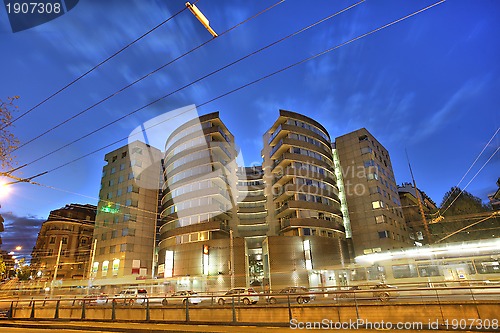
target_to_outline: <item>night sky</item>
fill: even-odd
[[[247,165],[261,162],[262,135],[276,119],[280,108],[304,114],[322,123],[333,138],[365,126],[390,152],[397,183],[411,182],[405,152],[409,155],[418,186],[440,205],[446,191],[458,184],[478,155],[485,150],[459,186],[464,187],[499,147],[500,133],[484,148],[500,126],[500,42],[500,3],[494,0],[468,1],[457,0],[445,2],[396,24],[197,108],[200,115],[217,111],[235,137]],[[10,251],[17,245],[23,245],[27,255],[33,247],[40,225],[50,212],[70,203],[97,204],[104,154],[126,144],[128,134],[139,125],[172,110],[192,104],[200,105],[230,91],[318,53],[341,44],[434,3],[430,1],[366,1],[304,32],[275,45],[139,111],[114,124],[54,153],[59,148],[195,80],[321,19],[352,5],[355,1],[316,1],[286,0],[268,11],[226,33],[122,92],[15,151],[18,165],[29,164],[13,174],[20,177],[28,177],[47,171],[46,175],[36,178],[41,185],[15,184],[1,199],[1,212],[6,221],[2,249]],[[59,18],[28,30],[12,33],[5,8],[0,9],[0,29],[1,63],[0,98],[20,95],[18,116],[183,8],[185,1],[81,0],[75,8]],[[10,128],[23,144],[81,112],[136,80],[195,47],[213,38],[188,10],[184,10],[168,22],[125,50],[73,85],[17,121]],[[197,5],[209,20],[212,28],[220,34],[279,1],[200,0]],[[496,180],[499,176],[500,156],[497,152],[466,189],[487,203],[487,195],[496,190]]]

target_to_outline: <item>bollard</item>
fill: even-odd
[[[185,302],[186,312],[186,322],[189,322],[190,321],[189,310],[189,298],[187,298],[183,301]]]
[[[146,298],[146,321],[150,321],[150,311],[149,302],[149,298]]]

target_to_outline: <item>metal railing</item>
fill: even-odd
[[[221,293],[201,293],[197,295],[178,296],[155,295],[147,297],[121,297],[98,295],[49,298],[50,297],[24,297],[0,299],[0,316],[9,319],[58,320],[151,321],[178,323],[200,323],[210,321],[221,323],[243,324],[248,322],[283,326],[295,319],[305,321],[320,321],[326,316],[336,315],[335,320],[358,320],[375,317],[389,321],[395,321],[403,317],[412,316],[423,321],[427,317],[429,322],[436,319],[441,325],[455,316],[455,319],[466,314],[480,320],[487,319],[491,322],[500,311],[500,285],[488,286],[465,286],[439,287],[371,285],[359,285],[361,286],[320,288],[309,292],[286,293],[278,292],[251,294],[225,295]],[[252,304],[256,296],[258,301]]]

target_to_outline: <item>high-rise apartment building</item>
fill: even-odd
[[[355,256],[359,255],[406,247],[412,244],[403,214],[391,162],[388,152],[367,129],[363,128],[336,138],[335,143],[336,152],[339,157],[344,183],[344,188],[348,206],[354,251]]]
[[[35,276],[39,278],[53,279],[55,273],[57,279],[70,279],[87,278],[89,273],[88,265],[91,257],[91,248],[96,212],[96,206],[90,205],[69,204],[62,208],[51,211],[47,220],[42,225],[32,252],[31,268],[35,272]],[[56,271],[56,263],[59,262],[59,264]]]
[[[178,283],[197,289],[249,285],[277,288],[297,284],[319,286],[336,278],[332,266],[347,261],[344,230],[329,134],[318,122],[296,113],[281,110],[279,118],[264,136],[263,165],[250,167],[237,166],[235,159],[236,151],[233,136],[215,113],[202,116],[183,125],[171,133],[167,141],[164,162],[164,183],[161,216],[158,277],[179,279]]]
[[[287,285],[301,285],[320,286],[325,281],[335,281],[335,275],[328,269],[347,260],[346,251],[345,229],[343,223],[332,151],[329,134],[323,126],[311,118],[290,111],[280,110],[280,116],[264,135],[263,162],[264,176],[266,187],[269,233],[264,246],[264,274],[268,275],[272,287]]]
[[[176,276],[191,277],[184,282],[194,289],[199,289],[202,284],[206,288],[221,288],[235,284],[235,278],[244,278],[243,249],[242,240],[237,237],[237,178],[236,151],[233,136],[219,118],[219,113],[215,112],[189,121],[179,127],[170,134],[166,142],[163,164],[163,191],[160,216],[161,220],[159,250],[159,276],[168,277]],[[245,284],[239,280],[236,285]],[[235,272],[235,267],[242,271]]]
[[[92,273],[93,279],[116,279],[121,278],[122,281],[134,281],[138,278],[151,277],[153,268],[158,197],[160,180],[160,168],[151,163],[161,159],[161,152],[157,149],[139,141],[135,141],[105,155],[106,164],[103,169],[94,234],[95,245]],[[143,184],[152,184],[157,186],[147,186]]]

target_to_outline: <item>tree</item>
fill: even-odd
[[[453,216],[462,215],[485,212],[489,210],[487,205],[483,205],[482,200],[479,198],[464,190],[463,194],[461,189],[457,187],[452,187],[451,190],[446,193],[441,204],[441,210],[446,210],[443,216]]]
[[[489,239],[500,236],[500,218],[491,218],[477,224],[477,222],[488,217],[490,212],[493,213],[491,207],[482,203],[481,199],[468,192],[457,187],[452,187],[444,196],[441,205],[440,210],[444,217],[442,222],[431,224],[430,229],[431,233],[434,237],[434,241],[440,240],[464,228],[465,229],[445,239],[445,242],[456,242],[483,239]]]
[[[12,151],[18,147],[19,142],[13,133],[9,129],[13,116],[13,112],[17,110],[18,106],[14,104],[15,100],[19,99],[19,96],[12,97],[8,97],[6,102],[0,99],[0,163],[2,169],[11,169],[14,163],[13,160]]]

